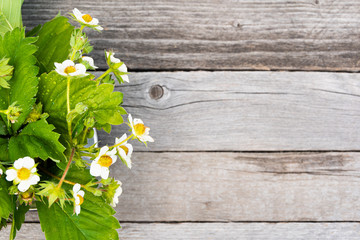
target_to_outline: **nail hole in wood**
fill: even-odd
[[[149,93],[151,99],[153,99],[157,100],[161,98],[164,94],[164,90],[162,86],[158,85],[153,85],[155,86],[151,86]]]

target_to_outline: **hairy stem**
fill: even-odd
[[[112,72],[112,70],[110,67],[109,69],[96,79],[96,81],[100,81],[102,79],[107,75]]]
[[[84,133],[82,139],[82,143],[85,143],[86,138],[87,134],[89,128],[87,126],[84,131]]]
[[[70,166],[75,152],[75,148],[72,148],[71,154],[69,160],[69,161],[63,174],[61,178],[57,187],[57,188],[61,188],[62,183],[64,182],[65,178]]]
[[[71,78],[69,75],[67,78],[67,114],[69,114],[71,110],[70,105],[70,88]],[[68,129],[69,136],[71,145],[72,145],[72,130],[71,121],[67,121]]]

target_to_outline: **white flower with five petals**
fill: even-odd
[[[83,75],[84,76],[88,75],[86,72],[86,67],[82,64],[75,64],[73,61],[69,60],[65,60],[65,61],[61,63],[57,63],[55,62],[54,64],[56,68],[55,71],[59,74],[63,76],[79,76]]]
[[[129,124],[132,130],[133,135],[142,142],[144,143],[149,142],[154,142],[154,139],[149,135],[150,129],[149,127],[145,126],[142,120],[137,118],[132,119],[132,117],[130,113],[128,117]]]
[[[116,138],[115,141],[115,145],[120,144],[120,145],[116,147],[117,150],[120,156],[121,160],[125,163],[127,167],[131,169],[132,165],[131,158],[131,156],[133,152],[133,148],[131,144],[127,143],[127,141],[124,141],[127,139],[127,135],[125,134],[120,138]]]
[[[33,159],[29,157],[25,157],[19,159],[15,161],[13,167],[9,168],[6,172],[6,180],[8,181],[12,181],[16,186],[18,183],[18,188],[20,192],[25,192],[29,189],[31,185],[35,185],[36,184],[40,181],[40,177],[36,174],[37,170],[36,168],[34,159]]]
[[[93,18],[91,15],[87,14],[83,14],[76,8],[74,8],[73,11],[73,15],[77,21],[86,26],[91,27],[95,29],[100,31],[104,29],[100,26],[99,25],[99,21],[97,18]]]
[[[114,57],[114,53],[110,52],[106,52],[106,57],[110,59],[110,63],[115,64],[119,63],[122,61],[119,59]],[[125,73],[129,72],[128,71],[126,66],[124,62],[117,70],[120,72]],[[129,82],[129,78],[128,75],[124,74],[126,75],[121,75],[122,80],[128,82]]]
[[[110,151],[108,146],[103,146],[100,150],[99,154],[93,161],[90,166],[90,174],[95,177],[100,176],[104,179],[107,179],[109,175],[109,167],[116,162],[117,158],[116,154],[117,150],[116,148]]]
[[[81,189],[81,185],[77,183],[76,183],[73,188],[73,194],[75,206],[74,204],[74,213],[75,211],[76,215],[79,215],[81,210],[81,205],[83,204],[84,200],[84,196],[85,192],[83,190],[79,190]]]

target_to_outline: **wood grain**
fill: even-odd
[[[332,150],[347,151],[360,150],[360,74],[345,73],[292,72],[153,72],[135,73],[130,75],[131,83],[122,85],[116,90],[124,92],[124,107],[135,117],[141,118],[151,129],[150,133],[155,139],[155,143],[150,143],[148,148],[152,151],[302,151]],[[113,143],[115,137],[119,137],[129,129],[126,124],[114,128],[111,135],[104,133],[100,134],[103,143]],[[136,150],[147,151],[145,147],[139,146]],[[163,93],[152,89],[162,87]],[[163,96],[158,98],[159,93]]]
[[[121,221],[137,222],[208,221],[216,222],[249,221],[360,221],[360,157],[360,153],[222,153],[143,153],[135,152],[133,158],[133,167],[130,171],[119,162],[111,170],[111,174],[123,182],[123,194],[120,198],[116,216]],[[35,214],[27,217],[27,221],[37,222],[37,218]]]
[[[285,240],[332,239],[339,239],[344,240],[359,239],[360,227],[360,223],[175,223],[171,224],[153,223],[146,224],[128,223],[124,223],[119,231],[120,239],[125,240],[188,240],[195,239],[202,240],[206,239],[217,240],[238,240],[247,239],[276,240],[280,239]],[[23,240],[45,240],[39,224],[24,224],[16,239]],[[10,226],[0,235],[0,240],[7,240],[10,232]]]
[[[95,47],[93,54],[97,64],[102,68],[106,67],[102,50],[112,48],[123,61],[133,70],[162,70],[166,69],[193,70],[247,70],[316,70],[339,71],[360,71],[360,44],[358,40],[360,36],[360,2],[351,0],[336,1],[332,0],[305,0],[299,1],[277,0],[266,1],[230,0],[183,0],[179,1],[149,0],[145,2],[140,0],[77,0],[26,0],[23,7],[23,17],[25,26],[32,27],[52,18],[60,11],[65,14],[69,12],[75,7],[98,18],[105,29],[102,34],[90,32],[90,37]]]

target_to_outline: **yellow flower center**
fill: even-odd
[[[126,155],[128,155],[129,150],[126,146],[123,145],[119,147],[122,148],[125,152]]]
[[[30,176],[31,175],[31,171],[28,169],[23,167],[22,169],[21,167],[21,169],[17,171],[17,176],[20,180],[24,181],[22,180],[27,180]]]
[[[69,66],[65,68],[64,72],[67,74],[73,73],[76,72],[76,68],[73,66]]]
[[[88,14],[86,14],[82,16],[83,20],[88,23],[92,21],[93,18]]]
[[[102,155],[98,161],[98,164],[103,167],[107,167],[111,166],[112,162],[112,158],[110,156],[106,155]]]
[[[139,123],[134,126],[134,130],[136,135],[139,136],[143,135],[145,132],[146,126],[145,128],[144,124]]]
[[[79,199],[80,200],[79,205],[82,205],[84,201],[84,198],[80,195],[78,194],[77,196]]]

